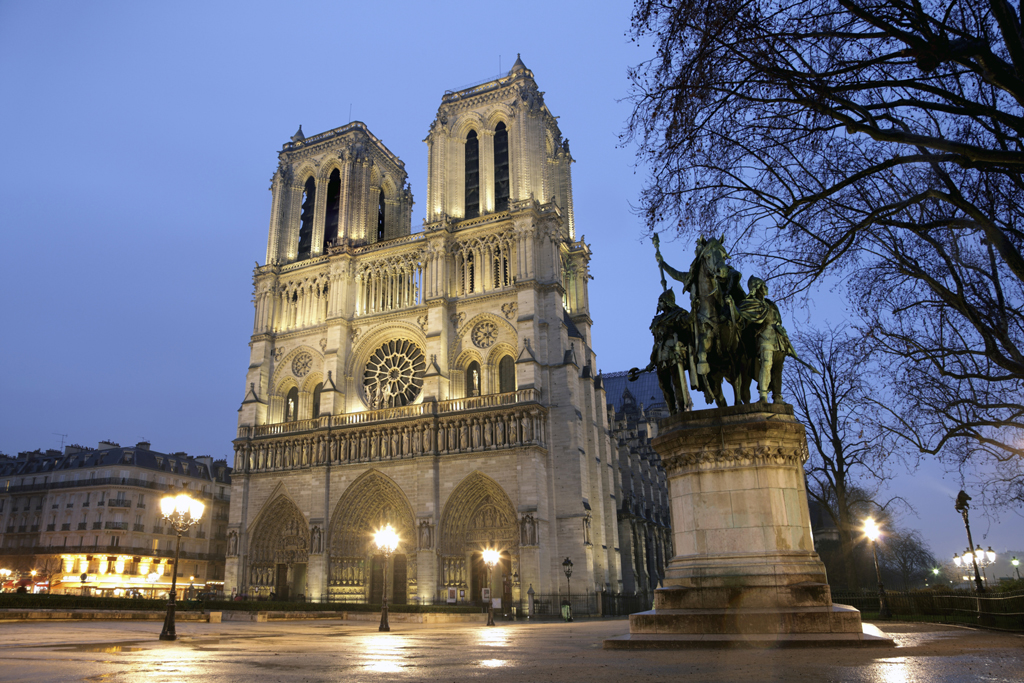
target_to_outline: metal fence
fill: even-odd
[[[975,594],[967,591],[946,593],[926,591],[885,591],[886,601],[894,619],[933,621],[980,626],[1013,631],[1024,631],[1024,592]],[[834,591],[832,595],[833,603],[850,605],[860,610],[866,618],[876,618],[880,609],[879,596],[874,592],[855,593]]]
[[[569,603],[573,617],[594,617],[627,616],[634,613],[653,609],[653,596],[648,594],[621,594],[588,592],[571,594],[546,594],[534,593],[533,598],[533,610],[531,614],[529,596],[525,593],[520,600],[503,600],[500,608],[495,608],[495,618],[519,619],[523,618],[550,619],[563,619],[563,603]],[[433,599],[411,596],[408,605],[475,607],[482,611],[487,608],[483,601],[462,599],[450,604],[443,596]],[[317,599],[291,595],[290,601],[344,604],[368,604],[366,597],[353,595],[341,596],[326,594]],[[253,600],[268,600],[254,596]]]

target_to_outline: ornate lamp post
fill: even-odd
[[[968,549],[974,546],[969,525],[968,513],[969,509],[969,502],[971,498],[965,491],[961,490],[958,495],[955,504],[955,510],[961,513],[965,526],[968,538]],[[973,565],[977,592],[984,594],[985,590],[979,569],[973,553],[967,553],[972,556],[969,560],[965,557],[965,561],[969,562]]]
[[[567,579],[567,599],[569,603],[569,608],[567,621],[573,621],[571,603],[571,587],[570,578],[572,574],[573,563],[567,556],[562,563],[563,570]]]
[[[492,583],[492,576],[493,568],[500,558],[498,551],[491,549],[487,549],[482,552],[483,559],[488,568],[488,589]],[[495,624],[493,617],[493,598],[489,598],[488,603],[488,615],[487,626],[494,626]]]
[[[990,546],[987,551],[982,549],[979,544],[973,552],[968,548],[963,555],[958,557],[955,553],[953,560],[957,567],[974,565],[975,569],[981,568],[982,570],[996,561],[997,555]]]
[[[375,542],[378,549],[384,556],[383,573],[382,611],[379,631],[384,632],[390,632],[388,617],[387,587],[388,575],[388,560],[390,556],[395,550],[399,542],[399,538],[396,532],[392,526],[389,524],[376,532],[375,537]]]
[[[1016,573],[1017,579],[1020,580],[1021,578],[1019,568],[1020,561],[1014,556],[1011,561]]]
[[[864,533],[871,542],[876,573],[878,581],[879,607],[879,619],[889,619],[893,617],[888,606],[877,558],[876,540],[880,537],[881,531],[872,518],[867,518],[864,524]]]
[[[174,564],[172,568],[172,582],[168,604],[167,613],[162,631],[159,640],[176,640],[175,624],[176,594],[176,580],[182,534],[192,526],[198,524],[206,506],[200,501],[189,496],[183,487],[177,494],[172,488],[161,500],[160,505],[162,517],[177,533],[176,547]]]

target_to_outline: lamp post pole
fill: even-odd
[[[969,541],[968,548],[975,548],[973,541],[969,525],[968,513],[969,509],[969,502],[971,498],[965,491],[961,490],[958,495],[955,505],[955,510],[961,513]],[[978,593],[984,593],[985,590],[977,562],[972,552],[972,563],[974,570],[976,588]]]
[[[172,581],[165,620],[159,639],[164,640],[176,640],[175,620],[176,602],[176,579],[179,560],[182,534],[192,526],[199,523],[205,508],[203,503],[190,497],[183,487],[176,496],[173,489],[161,500],[161,510],[163,517],[176,531],[176,547],[174,563],[172,569]]]
[[[869,539],[871,543],[878,584],[879,606],[879,619],[888,619],[892,618],[892,614],[888,606],[886,596],[878,562],[877,554],[876,541],[881,534],[881,531],[872,518],[868,518],[865,522],[865,534]]]
[[[1019,568],[1020,561],[1014,556],[1011,561],[1016,573],[1017,580],[1021,579]]]
[[[572,574],[573,563],[570,558],[566,557],[562,564],[564,573],[565,573],[567,580],[567,590],[568,614],[566,621],[571,622],[573,621],[571,599],[571,585],[570,578]]]
[[[496,550],[488,549],[482,552],[483,559],[488,568],[488,613],[487,626],[495,626],[493,615],[493,598],[490,594],[490,588],[492,584],[492,578],[493,568],[499,558],[499,554]]]
[[[390,556],[396,549],[399,541],[399,537],[392,526],[389,524],[375,533],[375,542],[378,548],[384,556],[382,582],[382,604],[381,619],[379,627],[379,632],[389,632],[390,628],[388,616],[387,588],[388,578],[388,560]]]

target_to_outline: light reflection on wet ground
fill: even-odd
[[[266,624],[181,624],[177,642],[160,642],[152,625],[97,622],[0,624],[0,681],[86,680],[108,683],[154,683],[168,681],[353,681],[419,680],[460,681],[499,672],[510,680],[584,681],[588,683],[628,680],[659,681],[851,681],[873,683],[1015,682],[1024,681],[1024,636],[918,624],[880,624],[900,645],[894,650],[660,651],[606,651],[599,648],[603,639],[629,630],[624,620],[590,622],[483,625],[401,625],[381,634],[374,625],[336,621],[315,623],[277,622]]]

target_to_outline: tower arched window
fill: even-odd
[[[516,391],[515,363],[511,355],[505,355],[499,362],[498,368],[499,380],[499,393],[506,393]]]
[[[314,177],[310,176],[306,181],[302,198],[298,246],[297,253],[297,260],[304,260],[310,257],[312,241],[313,219],[316,189]]]
[[[480,396],[480,391],[481,379],[480,366],[478,362],[474,361],[469,364],[466,370],[466,396]]]
[[[285,403],[285,422],[293,422],[297,420],[298,408],[298,391],[297,387],[292,387],[288,392]]]
[[[479,176],[479,143],[476,131],[470,131],[465,142],[465,218],[473,218],[480,215],[479,201],[480,197]]]
[[[378,214],[377,237],[377,242],[385,240],[386,216],[386,207],[384,191],[381,188],[378,198]]]
[[[494,184],[495,212],[507,211],[509,207],[510,189],[509,151],[508,140],[508,133],[505,125],[502,121],[495,127],[494,144]]]
[[[326,253],[327,247],[335,242],[338,236],[339,218],[340,195],[341,183],[339,170],[335,169],[330,176],[327,189],[325,222],[324,233],[324,252]]]
[[[320,417],[321,396],[323,388],[323,382],[317,384],[313,391],[312,406],[312,417],[315,418]]]

